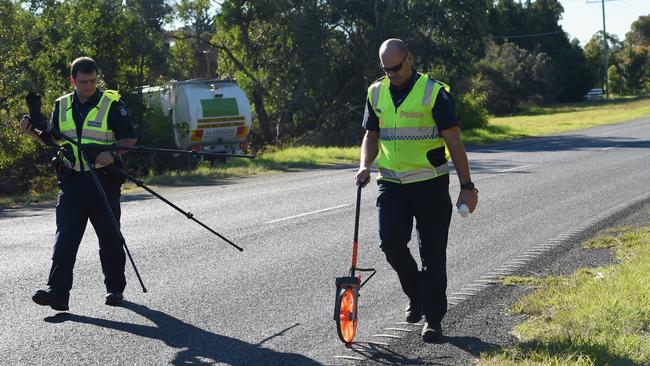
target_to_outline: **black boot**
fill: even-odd
[[[421,306],[419,302],[411,300],[408,307],[405,309],[406,321],[409,323],[416,323],[420,321],[422,317],[422,315]]]
[[[421,333],[423,341],[428,342],[436,342],[442,339],[443,334],[441,325],[440,323],[430,324],[425,320]]]
[[[53,309],[59,311],[69,311],[68,296],[64,296],[58,295],[52,292],[52,290],[38,290],[32,297],[32,299],[36,304],[44,306],[49,306]]]
[[[121,293],[107,293],[106,297],[105,298],[105,304],[111,306],[117,306],[121,305],[124,299],[123,294],[123,293],[119,292]]]

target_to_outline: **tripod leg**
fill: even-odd
[[[240,251],[243,251],[243,248],[242,248],[209,227],[200,221],[195,218],[192,213],[184,211],[177,206],[149,188],[140,180],[134,177],[119,167],[112,165],[113,169],[118,172],[126,178],[134,183],[139,187],[144,189],[173,208],[185,215],[189,219],[197,223],[226,242],[234,247]]]
[[[125,240],[121,232],[119,225],[115,216],[112,211],[104,190],[98,177],[93,165],[89,163],[88,167],[92,176],[96,186],[99,192],[104,205],[106,211],[115,229],[119,235],[122,244],[135,272],[137,278],[141,286],[143,292],[146,294],[147,290],[142,280],[136,265],[132,257]],[[90,161],[83,148],[80,148],[80,151],[85,161]]]

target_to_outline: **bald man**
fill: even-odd
[[[418,72],[413,67],[413,56],[404,41],[392,38],[383,42],[379,50],[379,60],[385,75],[369,86],[363,124],[366,131],[361,148],[360,166],[355,178],[357,185],[365,186],[370,181],[371,165],[376,159],[378,191],[377,201],[381,247],[389,264],[397,273],[402,289],[409,299],[406,315],[406,322],[417,323],[424,317],[422,337],[425,342],[437,342],[443,335],[441,322],[447,310],[446,249],[452,206],[449,190],[449,158],[454,163],[461,189],[455,205],[467,204],[471,213],[475,210],[478,200],[478,192],[471,180],[469,166],[454,108],[454,102],[447,85]],[[411,237],[414,217],[422,266],[420,270],[408,247]]]

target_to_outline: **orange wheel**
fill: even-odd
[[[348,289],[343,289],[337,298],[337,302],[339,305],[339,313],[337,319],[337,329],[339,338],[346,344],[351,343],[355,334],[358,320],[357,307],[355,294],[353,289],[347,288]]]

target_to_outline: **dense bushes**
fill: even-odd
[[[545,53],[541,52],[535,54],[507,42],[501,45],[494,43],[489,44],[485,58],[478,62],[476,75],[473,81],[473,87],[479,94],[486,96],[485,106],[490,113],[497,114],[510,113],[523,104],[541,104],[549,96],[552,85],[552,75],[549,65],[549,59]]]

